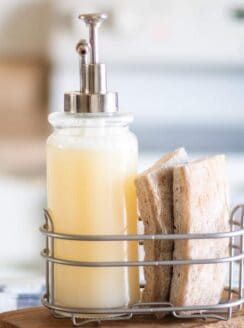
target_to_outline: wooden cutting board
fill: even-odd
[[[170,317],[159,320],[144,318],[128,321],[130,322],[106,322],[102,324],[102,327],[116,327],[149,328],[165,327],[178,328],[194,328],[198,327],[205,328],[244,328],[244,310],[240,313],[234,315],[232,319],[227,322],[223,321],[214,321],[192,320],[178,320]],[[43,307],[39,307],[37,308],[32,308],[0,314],[0,328],[65,328],[72,327],[70,319],[56,319],[50,314],[48,310]]]

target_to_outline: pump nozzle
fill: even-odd
[[[81,93],[87,93],[89,92],[88,69],[88,57],[90,49],[90,47],[86,40],[80,40],[77,45],[76,48],[77,53],[79,54],[81,58],[80,63],[80,89]]]

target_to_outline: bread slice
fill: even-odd
[[[173,233],[173,167],[178,164],[187,162],[187,155],[184,149],[180,148],[173,152],[165,155],[150,168],[139,175],[135,180],[138,200],[138,207],[140,216],[143,221],[144,225],[145,234]],[[142,298],[143,302],[169,301],[170,282],[172,275],[172,268],[168,266],[155,267],[151,266],[149,267],[144,267],[144,272],[146,284],[143,293]],[[144,246],[145,256],[145,260],[168,260],[172,259],[173,245],[173,241],[145,241]]]
[[[174,180],[173,184],[174,202],[174,227],[176,233],[199,233],[222,232],[229,231],[229,218],[228,191],[226,177],[226,163],[224,155],[220,155],[183,165],[180,165],[174,168]],[[173,273],[170,301],[173,305],[179,306],[200,305],[213,305],[219,302],[224,287],[226,263],[222,264],[192,265],[174,266]],[[215,239],[210,240],[197,240],[175,241],[174,259],[205,259],[220,257],[225,257],[229,255],[228,239]]]

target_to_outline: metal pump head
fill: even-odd
[[[83,14],[78,17],[85,22],[89,29],[89,43],[85,40],[80,40],[75,48],[80,56],[80,92],[75,92],[65,93],[64,98],[64,108],[65,112],[80,113],[110,113],[118,111],[118,94],[113,92],[107,92],[106,73],[106,68],[105,64],[99,63],[98,42],[98,29],[102,22],[107,18],[107,14]]]

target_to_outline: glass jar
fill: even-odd
[[[54,126],[54,131],[47,141],[47,175],[48,209],[52,219],[55,232],[60,233],[86,235],[137,234],[137,219],[136,196],[134,181],[137,170],[138,149],[137,140],[134,134],[130,132],[128,126],[132,119],[131,114],[106,114],[102,113],[92,114],[52,113],[49,117],[49,122]],[[67,307],[84,308],[105,308],[126,306],[138,302],[139,298],[139,275],[137,267],[75,267],[58,264],[54,264],[54,298],[55,304]],[[79,261],[127,261],[138,260],[138,242],[112,241],[105,242],[54,240],[54,256],[61,259]]]

